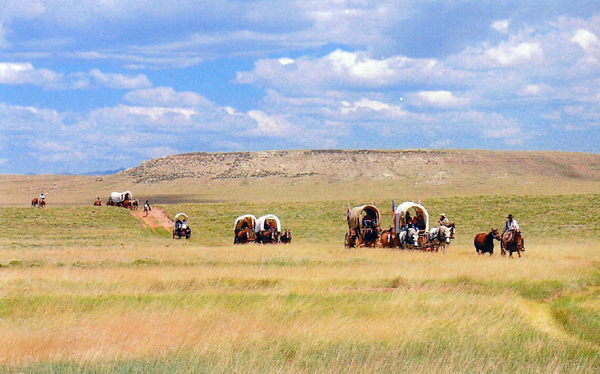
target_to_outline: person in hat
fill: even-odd
[[[506,218],[508,219],[505,223],[501,236],[503,240],[501,242],[501,247],[504,248],[504,243],[512,240],[514,231],[515,232],[520,232],[520,228],[518,222],[513,218],[512,214],[509,214]]]
[[[446,216],[445,213],[441,213],[438,221],[438,225],[440,226],[444,226],[448,227],[451,225],[450,222]]]
[[[502,233],[503,234],[508,231],[518,231],[521,229],[520,228],[517,221],[513,218],[512,214],[507,215],[507,220],[505,223]]]

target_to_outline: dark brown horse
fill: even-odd
[[[99,197],[98,197],[96,201],[95,201],[93,205],[96,206],[101,206],[102,204],[102,202]]]
[[[350,229],[348,233],[345,234],[345,241],[344,243],[346,248],[353,248],[358,246],[359,244],[359,237],[358,233],[356,229],[352,228],[353,229]]]
[[[33,198],[31,202],[31,207],[37,207],[39,200],[38,202],[38,198]]]
[[[137,210],[139,206],[139,200],[137,199],[133,199],[135,200],[131,200],[131,210]]]
[[[280,238],[281,243],[286,244],[290,244],[292,240],[292,235],[290,230],[288,229],[286,229]]]
[[[524,244],[524,240],[519,230],[510,230],[505,232],[502,238],[501,254],[505,255],[508,250],[509,254],[509,259],[515,251],[518,253],[519,257],[521,257],[521,252],[525,251]]]
[[[494,240],[502,241],[500,235],[497,229],[490,228],[492,230],[488,233],[479,233],[475,235],[474,241],[474,245],[477,253],[480,254],[488,253],[493,256],[494,244]]]
[[[279,243],[279,234],[277,230],[275,229],[269,229],[267,230],[263,230],[259,231],[256,235],[257,242],[263,244],[272,244]]]
[[[256,242],[257,238],[255,232],[251,229],[246,227],[235,234],[234,240],[234,244],[243,244],[252,243]]]
[[[364,227],[362,230],[362,234],[360,235],[359,240],[361,245],[367,247],[374,247],[376,246],[379,239],[379,233],[380,229],[379,227],[371,226],[367,226],[369,227]]]

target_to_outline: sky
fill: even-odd
[[[596,0],[504,0],[355,0],[236,0],[0,0],[0,174],[56,173],[88,173],[132,167],[148,159],[181,153],[305,149],[466,149],[600,152],[600,2]]]

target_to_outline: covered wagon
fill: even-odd
[[[174,221],[173,238],[177,238],[181,239],[183,237],[189,239],[191,235],[191,229],[188,222],[188,215],[184,213],[179,213],[175,216]]]
[[[256,241],[256,232],[255,234],[256,221],[257,221],[255,216],[251,214],[246,214],[238,217],[234,222],[234,244],[242,244]]]
[[[129,190],[124,192],[112,192],[108,200],[107,205],[114,205],[122,207],[126,204],[125,203],[133,200],[132,194]]]
[[[345,238],[345,244],[347,247],[362,246],[372,247],[376,246],[380,236],[381,231],[380,224],[380,210],[374,205],[365,205],[352,208],[348,207],[347,218],[348,228],[349,230]]]
[[[403,248],[411,247],[415,249],[431,250],[433,248],[430,239],[429,213],[425,207],[418,203],[410,202],[404,202],[396,207],[393,205],[393,218],[395,231],[398,238],[398,242]]]
[[[257,238],[257,242],[264,244],[271,244],[280,242],[281,232],[281,224],[280,219],[276,216],[272,214],[268,214],[258,218],[256,222],[255,231]]]

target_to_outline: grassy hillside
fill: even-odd
[[[162,205],[172,215],[182,210],[190,214],[194,232],[190,242],[156,236],[123,209],[99,207],[0,208],[0,371],[10,373],[167,373],[277,372],[282,373],[395,373],[399,372],[444,373],[493,372],[497,373],[596,372],[600,371],[600,266],[598,262],[599,194],[555,196],[533,195],[438,197],[423,201],[434,217],[443,209],[457,224],[457,239],[445,254],[379,249],[343,249],[346,201],[339,199],[293,202],[226,202]],[[287,246],[230,246],[233,219],[242,213],[276,213],[294,233],[294,244]],[[474,233],[501,225],[507,212],[514,213],[525,231],[527,251],[521,260],[476,255],[471,243]],[[390,199],[377,201],[383,212],[384,223],[391,221]]]

